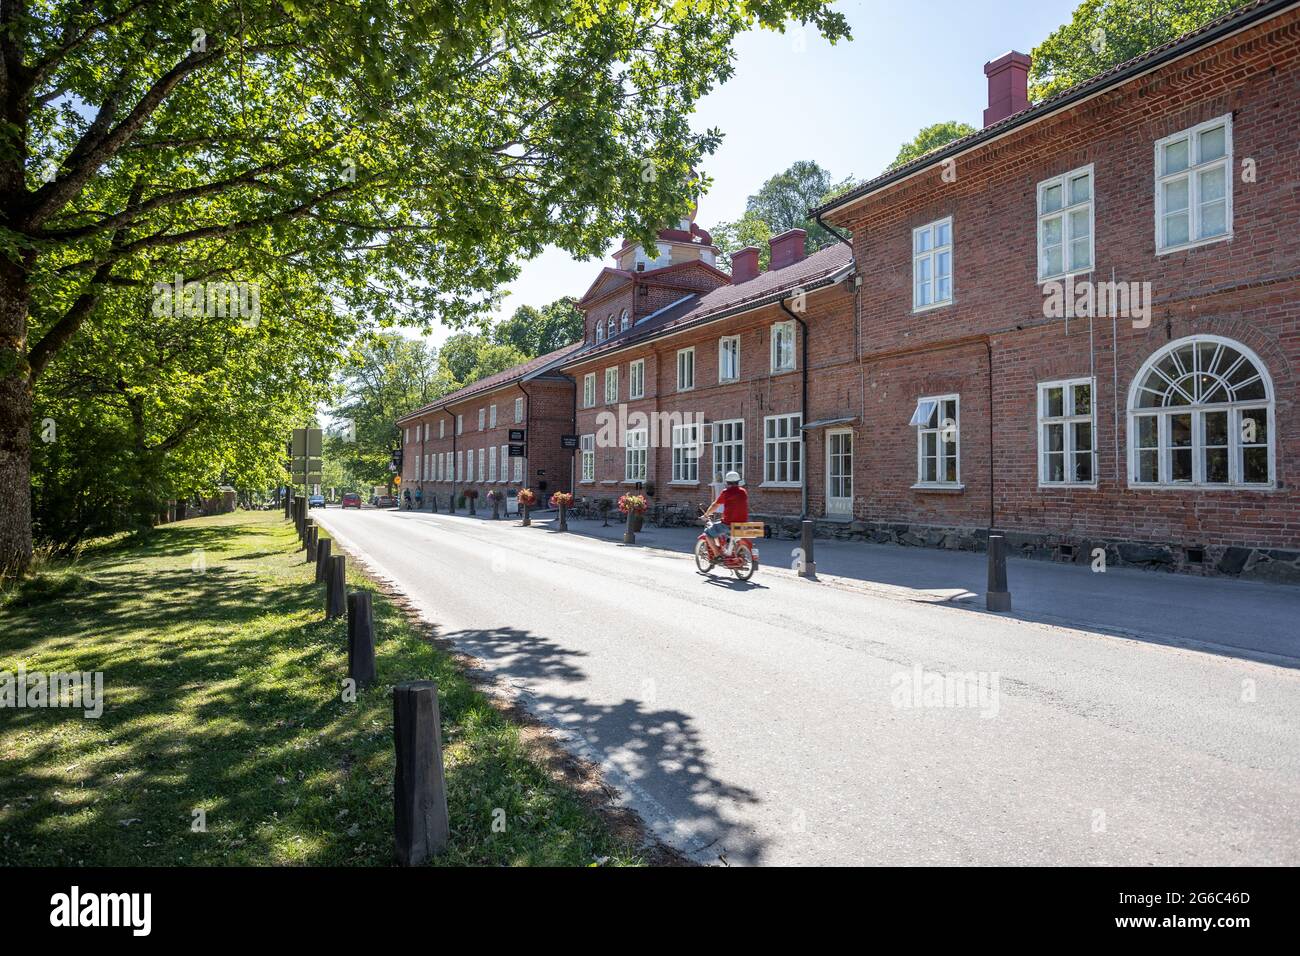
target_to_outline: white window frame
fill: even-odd
[[[1234,156],[1232,114],[1229,113],[1160,139],[1155,144],[1154,172],[1155,176],[1155,229],[1156,255],[1163,255],[1231,239],[1233,235],[1233,204]],[[1223,166],[1225,189],[1225,233],[1197,239],[1201,222],[1200,175],[1218,166]],[[1185,177],[1188,182],[1188,242],[1170,246],[1165,239],[1164,185]],[[1200,162],[1200,140],[1202,135],[1220,125],[1224,126],[1224,155],[1208,162]],[[1188,142],[1188,165],[1183,169],[1166,175],[1163,169],[1163,152],[1166,147],[1185,137]]]
[[[643,398],[645,393],[645,359],[638,359],[629,363],[629,400]]]
[[[585,373],[583,379],[583,407],[588,408],[594,407],[595,403],[595,372]]]
[[[475,475],[475,470],[474,453],[473,449],[466,450],[466,470],[464,476],[464,481],[470,483],[474,481]]]
[[[580,442],[580,458],[579,479],[581,483],[593,483],[595,479],[595,434],[581,435]]]
[[[446,418],[439,419],[439,438],[440,440],[445,438],[445,430]]]
[[[625,437],[625,482],[643,482],[647,480],[648,457],[648,429],[626,430]]]
[[[1205,490],[1243,492],[1277,490],[1277,409],[1275,389],[1266,365],[1254,351],[1239,341],[1216,335],[1198,334],[1166,343],[1148,357],[1131,383],[1128,401],[1128,488],[1144,490],[1198,491]],[[1138,407],[1137,402],[1140,391],[1149,374],[1164,358],[1188,345],[1196,347],[1202,344],[1228,347],[1254,366],[1264,386],[1265,398],[1245,399],[1223,403]],[[1205,414],[1227,412],[1228,482],[1212,483],[1205,481]],[[1172,460],[1171,417],[1178,414],[1191,414],[1193,479],[1186,481],[1172,480]],[[1157,417],[1158,480],[1154,482],[1139,481],[1139,418]],[[1244,482],[1242,462],[1244,447],[1261,447],[1265,444],[1267,448],[1268,482]],[[1243,443],[1243,414],[1252,410],[1264,410],[1267,416],[1266,442]]]
[[[518,456],[513,459],[513,481],[520,484],[523,480],[524,456]]]
[[[801,488],[804,462],[802,420],[800,412],[790,414],[766,416],[764,420],[763,438],[764,446],[764,465],[762,487]],[[786,478],[776,477],[784,463]],[[786,457],[782,460],[780,452],[785,445]],[[775,423],[786,422],[784,427]]]
[[[509,444],[502,444],[500,447],[500,462],[501,462],[498,481],[503,483],[509,480],[508,470],[509,454]]]
[[[793,371],[797,368],[797,356],[795,322],[791,320],[774,323],[771,328],[770,343],[770,370],[774,373]],[[788,347],[784,343],[788,343]]]
[[[695,346],[677,350],[676,368],[677,372],[677,385],[676,390],[680,392],[693,390],[695,386]],[[688,376],[683,373],[689,372]]]
[[[492,404],[489,409],[489,428],[497,428],[497,404]]]
[[[700,424],[696,422],[672,427],[671,437],[672,441],[672,473],[671,484],[680,485],[696,485],[700,484],[699,462],[702,455]]]
[[[955,301],[955,239],[954,220],[951,215],[916,228],[912,230],[912,244],[911,248],[913,269],[912,283],[913,295],[913,312],[917,313],[952,305]],[[946,251],[949,256],[949,296],[942,300],[933,297],[929,303],[921,304],[918,298],[919,283],[918,278],[919,265],[923,261],[928,261],[930,268],[929,282],[933,294],[936,290],[936,269],[940,255]],[[937,230],[945,224],[948,228],[949,243],[943,245],[937,245]],[[930,244],[928,249],[918,251],[918,236],[929,232]]]
[[[482,407],[478,410],[478,430],[481,431],[485,429],[486,413],[486,408]]]
[[[464,461],[465,455],[463,449],[456,452],[455,470],[453,476],[453,481],[459,482],[464,480]]]
[[[514,423],[522,423],[524,412],[524,399],[521,397],[517,397],[514,401]]]
[[[912,422],[917,434],[916,481],[912,489],[962,489],[960,438],[961,433],[960,418],[960,396],[956,392],[942,395],[925,396],[918,399]],[[938,406],[930,411],[942,411],[943,403],[952,401],[954,407],[951,431],[947,425],[948,419],[937,419],[934,427],[928,425],[929,415],[921,422],[919,413],[924,404],[933,403]],[[925,437],[929,434],[936,434],[936,480],[926,480],[925,475]],[[955,480],[938,479],[942,463],[948,458],[947,445],[953,446],[952,455],[955,459]]]
[[[463,434],[463,414],[456,414],[456,435],[460,435]]]
[[[1095,198],[1096,182],[1094,164],[1090,164],[1040,182],[1037,188],[1037,233],[1038,281],[1042,283],[1071,276],[1091,273],[1095,266]],[[1054,272],[1046,272],[1044,233],[1047,222],[1057,219],[1061,221],[1062,270]],[[1088,265],[1080,266],[1073,262],[1073,245],[1078,238],[1072,231],[1073,214],[1086,209],[1088,221]],[[1088,199],[1072,203],[1070,190],[1074,181],[1086,176],[1088,180]],[[1050,211],[1044,209],[1044,199],[1047,192],[1054,187],[1061,189],[1062,206]]]
[[[604,330],[604,324],[602,320],[597,320],[595,327],[595,339],[596,343],[602,343],[605,337]]]
[[[745,464],[744,441],[745,423],[744,419],[730,419],[711,422],[712,453],[711,457],[713,482],[723,482],[726,471],[734,470],[739,473],[743,483],[745,476]]]
[[[497,445],[492,445],[487,449],[488,455],[488,464],[486,480],[491,483],[497,482]]]
[[[1096,488],[1098,484],[1097,455],[1097,399],[1095,378],[1079,377],[1038,383],[1037,395],[1038,421],[1038,484],[1040,488]],[[1090,411],[1080,416],[1074,410],[1073,398],[1075,388],[1082,385],[1089,386]],[[1077,456],[1086,453],[1091,457],[1090,468],[1091,479],[1085,481],[1070,477],[1074,472],[1073,464]],[[1090,424],[1091,448],[1082,453],[1076,446],[1075,425],[1084,423]],[[1063,473],[1066,477],[1059,481],[1051,480],[1048,459],[1049,454],[1061,454],[1064,462]],[[1062,426],[1063,438],[1061,451],[1051,451],[1048,446],[1048,428]],[[1062,388],[1062,413],[1058,415],[1049,414],[1049,391]]]
[[[606,405],[617,404],[619,395],[619,366],[605,368],[604,395],[604,402]]]
[[[486,453],[485,448],[478,448],[478,458],[477,467],[478,481],[482,484],[486,479],[485,461]]]
[[[631,327],[630,311],[625,308],[621,314],[620,323],[620,331],[626,330]]]
[[[740,376],[740,335],[735,335],[719,337],[718,344],[718,382],[723,383],[739,381]]]

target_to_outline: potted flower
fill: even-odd
[[[646,498],[641,495],[628,493],[621,496],[618,500],[618,509],[627,516],[628,530],[633,533],[639,532],[642,528],[644,516],[647,506]]]
[[[567,514],[568,508],[573,504],[573,494],[562,491],[558,491],[552,494],[549,502],[552,507],[557,509],[559,518],[558,530],[563,531],[567,531]]]
[[[487,500],[492,506],[492,520],[499,520],[499,510],[501,498],[501,494],[494,489],[488,491],[487,496]]]
[[[521,526],[527,527],[531,525],[531,521],[529,510],[536,503],[537,499],[536,493],[529,488],[520,488],[517,495],[517,499],[519,506],[522,510],[522,517]]]
[[[470,516],[476,514],[474,503],[478,496],[478,490],[473,488],[465,489],[464,496],[468,504]]]

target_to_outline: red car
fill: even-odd
[[[362,503],[360,495],[356,493],[346,493],[342,496],[341,503],[341,508],[346,509],[350,507],[361,509]]]

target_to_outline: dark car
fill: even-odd
[[[354,507],[358,509],[362,508],[362,501],[360,495],[356,493],[346,493],[342,496],[341,503],[341,508],[346,509],[350,507]]]
[[[314,508],[319,507],[323,508],[327,505],[324,496],[319,494],[309,496],[308,503],[309,508]]]

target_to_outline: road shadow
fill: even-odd
[[[734,822],[736,808],[760,803],[760,796],[750,790],[727,782],[716,773],[693,717],[679,710],[656,706],[654,679],[647,678],[640,689],[642,700],[627,695],[617,702],[596,702],[578,693],[568,694],[545,688],[558,681],[578,686],[588,679],[579,662],[588,655],[518,627],[439,632],[439,636],[482,662],[482,672],[512,687],[527,710],[558,732],[569,751],[603,768],[607,783],[624,792],[649,826],[661,839],[681,848],[700,863],[761,864],[769,841]]]

